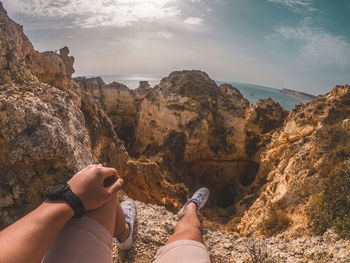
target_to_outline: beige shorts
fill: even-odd
[[[90,263],[112,263],[112,251],[113,239],[111,235],[105,227],[96,221],[84,215],[81,219],[71,219],[62,230],[46,254],[41,263],[75,263],[79,262]]]
[[[207,249],[204,244],[197,241],[189,240],[180,240],[171,243],[162,247],[158,249],[154,263],[180,263],[178,262],[185,263],[210,263],[209,255],[208,254]]]
[[[104,226],[92,219],[84,215],[81,219],[71,219],[65,226],[49,249],[41,263],[75,263],[79,262],[90,263],[112,263],[113,261],[112,254],[113,238]],[[189,240],[182,240],[173,242],[158,249],[154,263],[180,263],[210,263],[209,257],[206,247],[200,242]]]

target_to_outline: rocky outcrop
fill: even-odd
[[[135,131],[137,123],[137,117],[140,104],[151,88],[147,82],[141,82],[139,88],[132,90],[122,84],[114,82],[107,85],[100,77],[91,78],[79,77],[74,79],[82,88],[92,95],[96,103],[101,106],[109,118],[113,122],[114,128],[119,138],[125,142],[125,146],[132,154],[131,146],[133,145],[135,138]]]
[[[43,83],[33,82],[22,86],[11,83],[0,85],[0,194],[0,208],[1,228],[31,209],[42,200],[44,187],[55,182],[67,180],[68,176],[87,165],[93,162],[90,146],[90,142],[84,122],[84,116],[71,99],[62,91]]]
[[[45,83],[54,84],[60,81],[71,77],[74,71],[73,66],[74,58],[68,56],[69,51],[67,47],[60,49],[60,55],[53,52],[44,52],[42,53],[35,51],[31,43],[23,32],[23,27],[17,24],[8,18],[6,11],[3,8],[1,3],[0,8],[0,37],[1,41],[0,62],[0,70],[2,74],[0,76],[0,83],[6,83],[11,82],[24,83],[31,81],[38,80]]]
[[[211,189],[213,200],[211,205],[234,210],[235,204],[250,190],[259,166],[257,154],[266,141],[264,135],[281,125],[286,114],[282,107],[270,101],[261,101],[258,109],[256,105],[250,106],[249,102],[243,97],[237,89],[227,84],[217,87],[207,74],[199,71],[172,72],[168,77],[163,79],[159,85],[152,89],[141,103],[134,147],[134,152],[145,158],[158,160],[172,174],[173,180],[183,182],[191,188],[196,188],[202,185],[206,185]],[[270,118],[275,118],[277,125],[261,126],[261,123]],[[263,103],[270,106],[270,111],[275,110],[274,115],[263,114],[264,110]]]
[[[132,197],[145,201],[145,193],[152,198],[147,201],[152,201],[174,209],[181,199],[185,197],[188,190],[184,185],[193,188],[203,185],[209,186],[213,195],[212,205],[216,207],[229,208],[234,211],[235,204],[239,202],[245,194],[251,190],[258,168],[259,154],[262,148],[270,140],[268,133],[282,125],[287,113],[282,107],[271,100],[262,100],[251,106],[237,89],[227,84],[218,87],[209,77],[206,73],[198,71],[183,71],[172,73],[154,88],[150,89],[147,83],[140,83],[140,87],[135,90],[131,90],[121,84],[113,83],[107,85],[99,78],[76,78],[75,80],[97,100],[102,106],[111,120],[120,139],[124,140],[128,153],[134,157],[134,161],[145,164],[156,164],[151,176],[134,177],[130,178],[130,189],[127,185],[128,194]],[[173,195],[177,197],[167,204],[161,201],[168,198],[159,196],[159,189],[165,186],[174,186],[174,192],[167,192],[167,196]],[[241,214],[247,207],[241,204],[239,209]]]
[[[7,17],[6,11],[0,6],[0,62],[0,169],[0,228],[3,228],[32,209],[44,198],[43,191],[47,185],[65,181],[73,174],[85,166],[94,162],[100,162],[110,166],[122,166],[121,163],[127,163],[128,156],[122,143],[120,143],[113,129],[113,124],[93,100],[90,95],[83,90],[70,78],[74,70],[72,66],[74,59],[68,56],[69,49],[65,48],[60,50],[60,55],[50,52],[39,53],[34,50],[31,44],[23,33],[22,27],[18,25]]]
[[[159,85],[150,92],[142,102],[139,115],[139,122],[136,131],[136,140],[135,151],[142,155],[151,156],[155,154],[157,150],[160,150],[171,133],[176,133],[186,141],[186,146],[184,150],[184,161],[190,161],[212,159],[225,159],[240,158],[244,153],[243,145],[240,143],[244,135],[244,125],[234,127],[234,122],[244,121],[245,115],[245,111],[249,106],[249,102],[241,96],[229,95],[229,92],[223,93],[209,77],[205,73],[197,71],[184,71],[182,72],[173,72],[168,77],[163,79]],[[235,102],[234,98],[238,98]]]
[[[176,189],[185,188],[179,184],[164,184],[164,174],[155,162],[146,162],[131,159],[125,149],[124,142],[120,140],[116,132],[120,131],[107,114],[117,123],[126,124],[125,120],[129,110],[136,114],[136,109],[127,101],[130,99],[137,104],[146,94],[149,86],[143,82],[138,90],[131,92],[129,97],[129,90],[113,83],[108,91],[102,91],[106,99],[121,95],[121,103],[112,105],[105,100],[101,103],[96,99],[96,95],[82,88],[70,78],[74,70],[72,66],[74,59],[68,56],[68,48],[60,49],[60,54],[49,52],[40,53],[35,51],[23,32],[22,28],[7,17],[6,11],[1,8],[0,17],[1,68],[0,99],[0,189],[1,197],[0,228],[4,227],[31,210],[44,199],[43,190],[47,185],[64,181],[84,166],[91,163],[102,163],[106,166],[117,167],[119,173],[123,176],[131,194],[145,201],[155,201],[168,206],[178,199]],[[119,116],[113,119],[113,114],[118,112]],[[158,192],[149,190],[160,187]],[[141,190],[142,185],[148,186]]]
[[[67,77],[65,66],[61,57],[53,53],[39,53],[35,51],[27,38],[23,33],[23,29],[7,17],[6,11],[0,6],[0,107],[0,220],[2,228],[32,209],[43,199],[42,189],[49,184],[66,180],[73,173],[93,161],[93,156],[91,152],[90,139],[86,130],[84,116],[80,110],[80,100],[77,96],[76,91],[72,90],[68,93],[61,89],[48,84],[60,80],[68,84],[70,81]],[[65,89],[69,89],[75,84],[71,82]],[[62,63],[62,67],[58,64]]]
[[[272,223],[276,224],[278,218],[283,218],[281,225],[276,227],[275,232],[282,232],[291,236],[297,236],[308,233],[311,223],[306,213],[307,205],[321,190],[321,182],[336,169],[342,170],[346,173],[347,166],[346,162],[350,156],[350,131],[346,124],[350,116],[350,86],[337,86],[329,93],[323,96],[318,96],[314,101],[297,105],[289,114],[282,129],[275,132],[272,136],[272,140],[261,155],[260,167],[257,178],[267,182],[259,193],[259,197],[244,215],[238,229],[243,233],[275,233],[265,229]]]

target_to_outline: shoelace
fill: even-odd
[[[123,208],[125,209],[124,212],[126,221],[130,222],[128,221],[130,221],[133,214],[132,211],[132,209],[128,207]]]
[[[201,202],[201,201],[205,199],[205,195],[201,193],[199,193],[199,195],[197,199]]]
[[[206,198],[205,199],[205,194],[203,193],[199,193],[197,197],[197,198],[194,199],[198,200],[198,204],[197,204],[199,207],[200,208],[202,204],[202,203]]]

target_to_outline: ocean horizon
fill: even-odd
[[[226,83],[230,84],[237,88],[248,101],[252,104],[260,99],[270,98],[279,104],[287,110],[293,109],[296,104],[303,103],[307,101],[281,92],[281,89],[277,89],[269,87],[261,86],[254,84],[243,83],[235,81],[231,81],[213,80],[219,85]],[[139,85],[139,81],[148,81],[149,85],[153,87],[159,84],[161,80],[165,76],[143,74],[135,75],[129,74],[131,75],[89,75],[85,77],[101,77],[106,84],[112,83],[114,81],[125,85],[131,89],[136,89]]]

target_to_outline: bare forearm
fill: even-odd
[[[60,202],[45,202],[29,214],[4,230],[0,234],[0,262],[8,263],[27,262],[32,263],[40,262],[48,249],[56,237],[63,227],[70,219],[75,214],[67,203],[62,201]]]
[[[29,214],[4,230],[0,234],[0,263],[35,263],[40,262],[55,239],[66,223],[74,216],[73,208],[63,201],[51,202],[46,201]],[[90,211],[100,207],[114,197],[123,184],[123,180],[118,177],[117,171],[113,168],[104,167],[100,164],[96,165],[90,165],[85,168],[74,175],[67,183],[70,189],[66,188],[68,186],[61,185],[57,188],[53,187],[48,193],[48,198],[52,200],[60,199],[69,201],[71,199],[66,199],[65,193],[71,193],[66,191],[70,191],[80,200],[85,211]],[[105,185],[105,180],[112,182],[112,184]],[[71,204],[76,212],[76,204]]]

